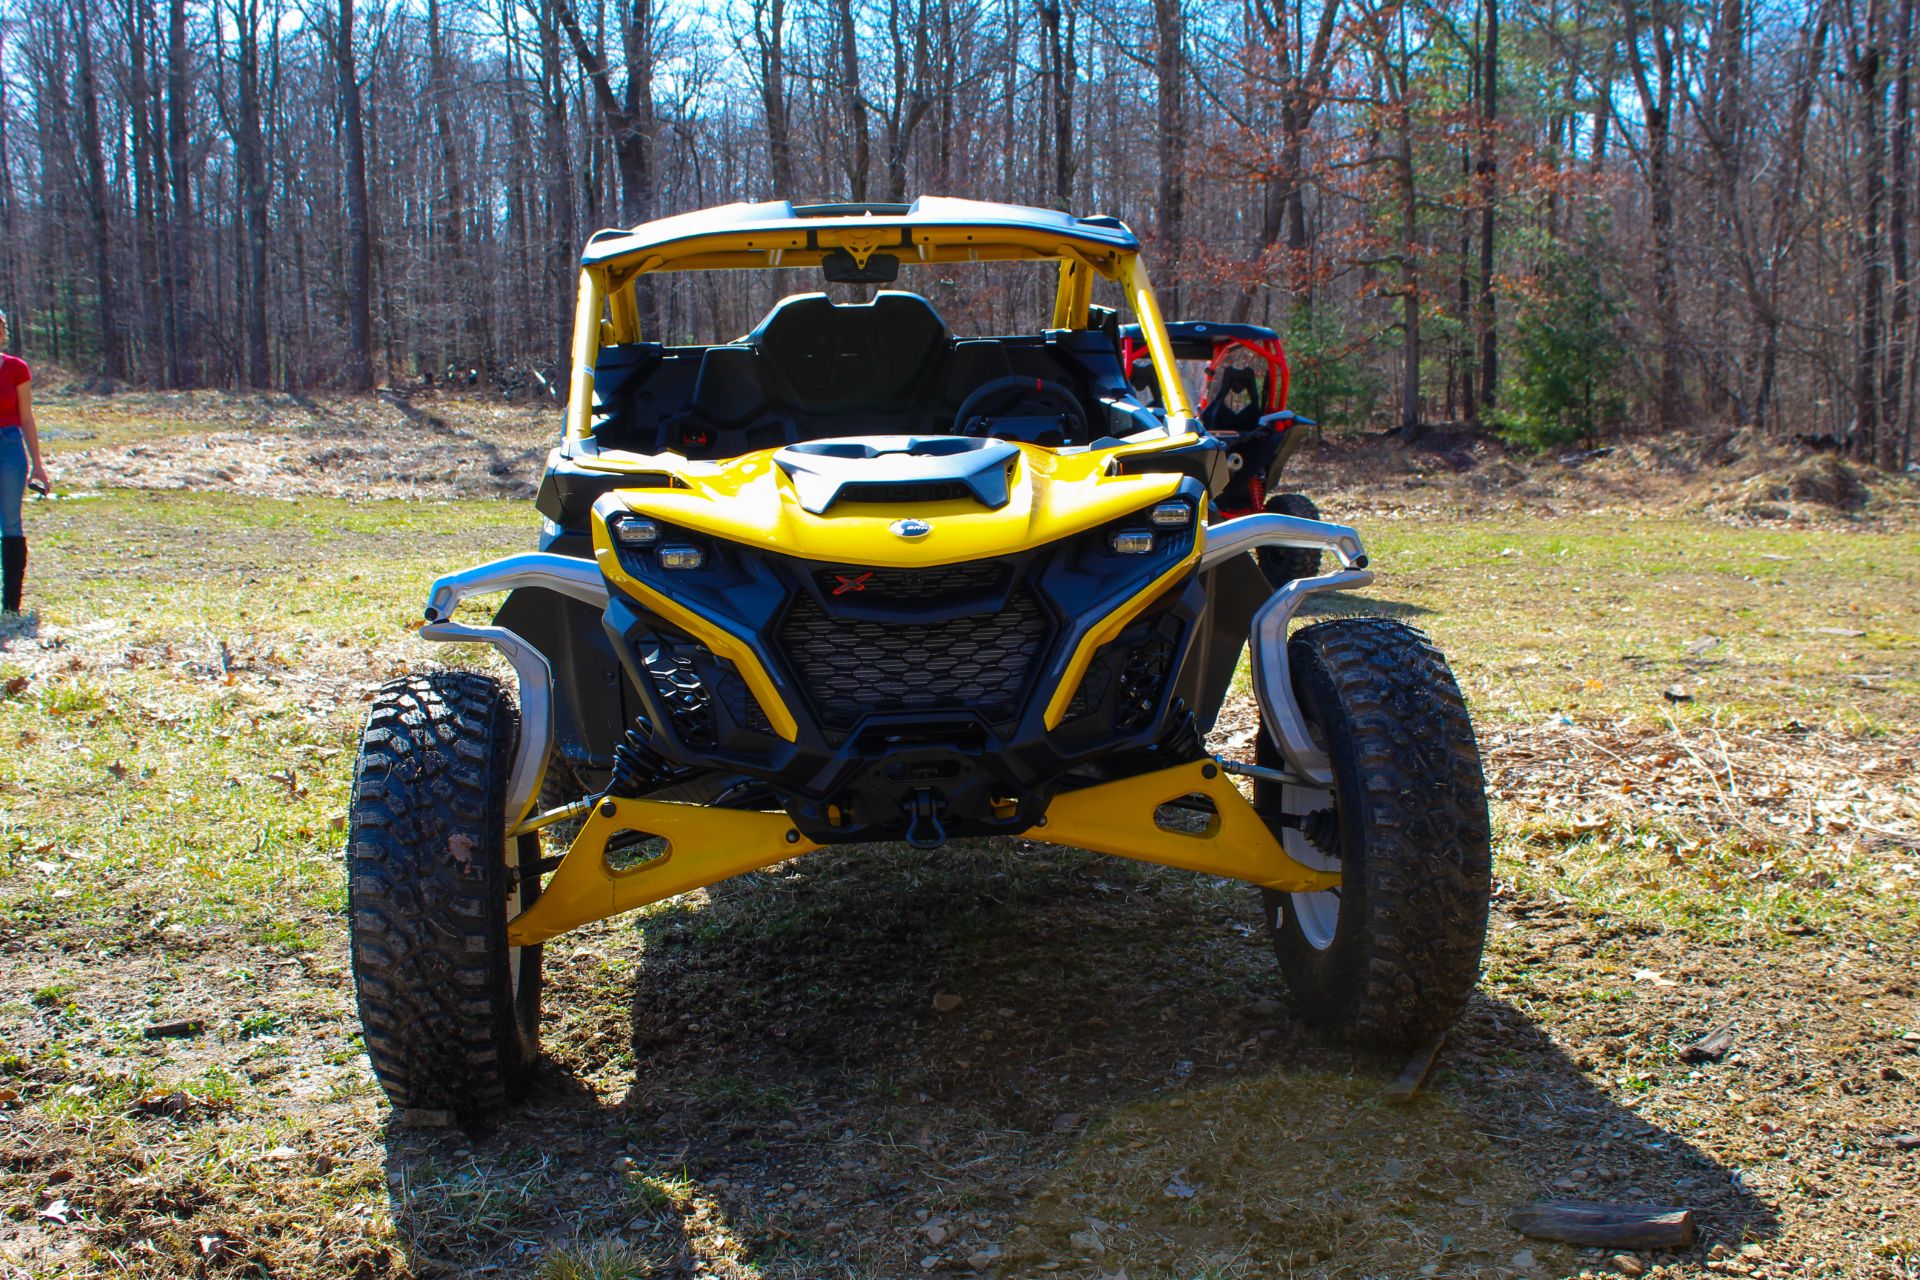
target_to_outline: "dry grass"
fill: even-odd
[[[549,952],[548,1065],[528,1109],[483,1132],[397,1128],[360,1053],[341,944],[338,822],[362,699],[389,671],[430,657],[406,629],[434,572],[532,543],[525,504],[276,500],[227,492],[118,493],[33,507],[35,620],[0,641],[0,1276],[712,1276],[717,1280],[965,1274],[1162,1277],[1571,1275],[1605,1260],[1512,1236],[1503,1211],[1534,1193],[1684,1201],[1700,1211],[1707,1238],[1670,1272],[1912,1278],[1920,1239],[1912,1080],[1920,1075],[1920,974],[1907,935],[1920,903],[1914,695],[1920,691],[1920,549],[1876,488],[1859,518],[1744,523],[1610,514],[1604,477],[1589,504],[1523,494],[1503,503],[1442,471],[1374,484],[1329,475],[1329,513],[1359,519],[1385,572],[1375,598],[1438,636],[1474,700],[1496,805],[1501,879],[1483,993],[1452,1038],[1428,1094],[1407,1110],[1378,1102],[1381,1065],[1320,1044],[1285,1012],[1248,895],[1238,886],[1012,841],[921,856],[891,848],[827,852],[568,937]],[[378,488],[378,458],[317,474],[314,435],[254,479],[167,481],[244,488]],[[485,449],[410,422],[403,465]],[[1722,1022],[1736,1026],[1737,1049],[1718,1065],[1681,1062],[1679,1046]],[[117,477],[132,437],[62,461],[72,476]],[[1592,464],[1524,469],[1520,483],[1585,484]],[[1219,741],[1244,748],[1248,707],[1231,706]],[[149,1040],[151,1024],[202,1018],[198,1035]]]

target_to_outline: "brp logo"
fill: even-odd
[[[915,518],[907,518],[893,522],[889,529],[896,535],[909,540],[917,540],[927,536],[933,531],[930,522]]]

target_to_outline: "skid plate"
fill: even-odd
[[[508,924],[509,943],[518,946],[537,944],[582,925],[819,850],[783,814],[739,811],[651,800],[606,799],[593,810],[536,902]],[[1285,892],[1311,892],[1338,887],[1340,874],[1310,869],[1287,854],[1276,836],[1220,767],[1212,761],[1198,761],[1057,796],[1032,836],[1052,843],[1234,879]],[[631,869],[615,871],[607,866],[606,849],[611,837],[636,830],[664,839],[664,853]],[[1213,812],[1171,829],[1158,825],[1155,811],[1169,802],[1196,795],[1212,801]]]

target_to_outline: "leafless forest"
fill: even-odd
[[[939,192],[1123,216],[1149,238],[1164,300],[1176,316],[1262,320],[1288,334],[1305,410],[1354,424],[1486,423],[1541,444],[1707,423],[1818,438],[1888,467],[1910,463],[1917,389],[1912,0],[913,0],[245,0],[6,0],[0,122],[0,285],[26,355],[117,384],[296,388],[449,383],[536,395],[561,353],[579,245],[593,229],[729,201],[780,196],[888,201]],[[766,298],[725,277],[680,277],[656,284],[651,309],[666,340],[721,340],[749,326]],[[1012,277],[963,274],[921,286],[959,326],[1032,325]]]

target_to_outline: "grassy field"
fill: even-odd
[[[1408,617],[1448,650],[1473,703],[1495,800],[1500,882],[1484,987],[1418,1101],[1385,1107],[1377,1065],[1319,1045],[1288,1015],[1243,888],[1025,843],[828,852],[569,937],[549,948],[548,1066],[529,1111],[481,1133],[396,1126],[360,1053],[343,948],[340,831],[363,701],[389,675],[448,655],[411,637],[434,574],[531,544],[536,516],[521,502],[404,502],[114,491],[33,506],[32,617],[0,640],[0,1275],[891,1277],[930,1274],[1195,1277],[1572,1274],[1610,1261],[1515,1235],[1505,1209],[1540,1194],[1693,1204],[1705,1233],[1691,1253],[1642,1259],[1678,1274],[1920,1275],[1920,1123],[1920,981],[1911,934],[1920,900],[1920,540],[1904,528],[1771,529],[1608,515],[1381,518],[1363,523],[1382,576],[1363,605]],[[1729,1023],[1737,1048],[1720,1063],[1685,1063],[1680,1046]],[[1216,745],[1246,748],[1245,701],[1229,709]],[[205,1024],[181,1037],[148,1034],[176,1018]]]

